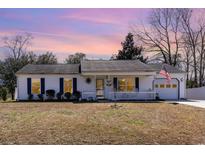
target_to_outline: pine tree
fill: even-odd
[[[145,63],[147,60],[147,58],[144,58],[142,54],[143,50],[144,51],[143,47],[141,47],[135,46],[134,42],[133,35],[132,33],[128,33],[128,34],[125,39],[125,41],[121,43],[122,47],[122,50],[119,50],[117,55],[114,57],[113,55],[112,59],[121,60],[133,60],[137,59],[140,60],[140,61]]]

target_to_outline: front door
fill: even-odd
[[[101,99],[99,98],[104,99],[104,79],[96,79],[96,95],[98,99]]]

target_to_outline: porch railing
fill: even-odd
[[[155,100],[156,96],[156,92],[152,91],[147,91],[143,92],[110,92],[108,98],[105,99],[114,100]],[[96,92],[94,91],[83,91],[82,94],[82,99],[92,100],[96,100],[97,99],[96,94]]]
[[[156,92],[152,91],[149,91],[145,92],[110,92],[109,99],[114,100],[154,100],[156,97]]]
[[[96,92],[94,91],[84,91],[80,94],[82,94],[82,99],[87,99],[90,100],[88,99],[92,100],[96,100]]]

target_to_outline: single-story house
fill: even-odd
[[[34,99],[38,99],[37,94],[45,94],[45,91],[50,89],[55,90],[56,93],[61,92],[63,93],[68,92],[73,93],[71,92],[77,91],[81,92],[81,99],[88,99],[127,100],[152,100],[156,98],[156,94],[161,99],[182,99],[186,97],[185,91],[186,87],[186,74],[185,72],[174,67],[166,64],[164,65],[169,73],[171,77],[171,81],[169,82],[162,76],[159,73],[161,69],[162,65],[160,64],[145,64],[137,60],[82,60],[80,64],[61,64],[45,65],[31,64],[27,65],[20,70],[16,73],[17,79],[17,91],[16,100],[27,100],[29,94],[34,95]]]

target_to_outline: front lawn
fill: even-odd
[[[205,109],[191,107],[191,106],[167,104],[165,103],[119,103],[116,108],[112,103],[101,104],[94,103],[92,104],[87,103],[83,104],[61,103],[0,103],[0,144],[205,144]]]

